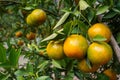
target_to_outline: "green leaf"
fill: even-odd
[[[60,68],[62,68],[60,63],[59,60],[56,60],[52,59],[52,63],[54,67],[62,69]]]
[[[89,21],[90,23],[93,19],[95,15],[95,11],[94,11],[91,9],[89,9],[87,15]]]
[[[64,26],[64,29],[63,30],[64,34],[69,35],[71,31],[72,27],[72,21],[67,22]]]
[[[0,67],[7,68],[11,68],[12,67],[10,63],[7,61],[5,63],[1,63],[0,66]]]
[[[73,80],[74,75],[75,76],[73,72],[72,71],[70,72],[66,75],[64,80]]]
[[[24,70],[17,70],[15,73],[15,75],[19,77],[19,76],[23,76],[28,75],[28,72]]]
[[[11,65],[12,66],[16,67],[18,64],[19,56],[20,58],[21,49],[15,50],[17,49],[11,48],[10,53],[8,58]]]
[[[40,77],[39,77],[35,80],[53,80],[49,78],[51,77],[47,76],[42,76]]]
[[[80,10],[84,10],[88,8],[89,6],[85,0],[80,0],[79,2],[79,6]]]
[[[29,63],[27,65],[26,71],[29,72],[33,73],[33,65]]]
[[[102,74],[98,74],[98,76],[96,80],[110,80],[109,77],[104,74],[100,73]]]
[[[113,8],[113,12],[114,11],[118,13],[120,13],[120,10],[116,8]]]
[[[87,57],[86,62],[87,64],[90,69],[92,68],[91,64],[88,58]]]
[[[39,71],[43,71],[49,63],[49,61],[44,61],[36,68],[39,68]]]
[[[89,27],[84,23],[81,21],[77,21],[77,23],[82,35],[86,36],[86,34],[88,30]]]
[[[107,18],[105,19],[109,18],[113,18],[116,14],[117,16],[117,13],[113,11],[109,11],[108,13],[103,16],[103,18]]]
[[[7,79],[11,76],[9,74],[5,75],[1,75],[0,73],[0,79],[3,80],[9,80]]]
[[[15,74],[17,77],[30,76],[34,76],[34,74],[30,71],[23,69],[20,70],[20,69],[16,71]]]
[[[55,33],[52,34],[41,41],[42,42],[54,39],[58,34],[59,33],[64,30],[62,29],[61,29]]]
[[[15,77],[18,79],[16,80],[25,80],[24,77],[20,76]]]
[[[93,39],[93,41],[105,41],[108,40],[104,37],[100,35],[96,35]]]
[[[105,1],[103,0],[97,0],[102,3]]]
[[[100,6],[97,10],[96,15],[99,15],[106,12],[109,8],[109,6]]]
[[[35,8],[31,6],[28,6],[22,9],[27,10],[33,10]]]
[[[4,63],[6,60],[6,49],[2,46],[4,45],[0,44],[0,62]]]
[[[68,17],[70,14],[69,12],[66,12],[62,17],[57,23],[53,29],[55,29],[65,22],[65,21]]]

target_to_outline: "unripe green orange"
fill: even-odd
[[[106,42],[94,42],[91,44],[90,45],[88,48],[87,55],[88,58],[91,62],[93,64],[103,65],[109,62],[111,59],[113,55],[112,51],[113,53],[111,46],[110,48],[110,44],[109,46]]]
[[[63,49],[63,43],[60,41],[50,41],[47,46],[46,50],[47,50],[48,57],[50,57],[52,59],[63,59],[65,57]]]

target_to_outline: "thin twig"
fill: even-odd
[[[114,50],[120,64],[120,48],[117,43],[113,35],[112,34],[111,41],[110,40],[111,44],[112,45]]]

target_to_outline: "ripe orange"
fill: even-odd
[[[76,5],[78,5],[79,1],[80,0],[74,0]]]
[[[85,58],[83,57],[87,54],[86,53],[88,47],[88,43],[86,39],[86,38],[81,35],[74,34],[70,36],[65,40],[63,48],[65,53],[67,57],[75,59],[80,59]]]
[[[106,42],[109,42],[111,37],[111,32],[109,28],[107,27],[108,26],[102,23],[97,23],[95,24],[88,29],[88,37],[89,35],[90,39],[92,39],[96,36],[99,35],[105,38],[106,38]]]
[[[26,37],[28,40],[32,40],[35,39],[36,35],[36,33],[31,32],[27,34]]]
[[[93,72],[97,71],[100,66],[98,65],[92,65],[90,68],[89,65],[87,63],[86,59],[84,59],[79,62],[78,63],[78,69],[82,70],[81,71],[86,73]]]
[[[48,43],[46,50],[47,48],[47,53],[50,58],[55,59],[61,59],[65,57],[63,49],[63,43],[60,41],[50,41],[49,44]]]
[[[17,31],[15,34],[16,37],[20,37],[24,34],[20,31]]]
[[[22,46],[24,43],[24,41],[22,40],[18,40],[17,44],[20,46]]]
[[[103,73],[110,78],[108,79],[110,80],[117,80],[117,76],[115,75],[117,75],[113,70],[109,68],[110,69],[106,69]]]
[[[102,42],[96,43],[98,42],[93,42],[88,48],[87,55],[88,59],[92,62],[90,63],[96,64],[103,65],[107,63],[111,60],[112,56],[113,52],[112,54],[112,48],[110,47],[111,46],[106,43],[107,42]]]
[[[28,25],[39,25],[43,23],[44,21],[45,23],[46,17],[46,13],[41,9],[36,9],[32,11],[32,13],[27,16],[26,21]]]

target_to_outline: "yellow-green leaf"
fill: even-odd
[[[80,0],[79,3],[80,10],[84,10],[88,8],[89,6],[85,0]]]

